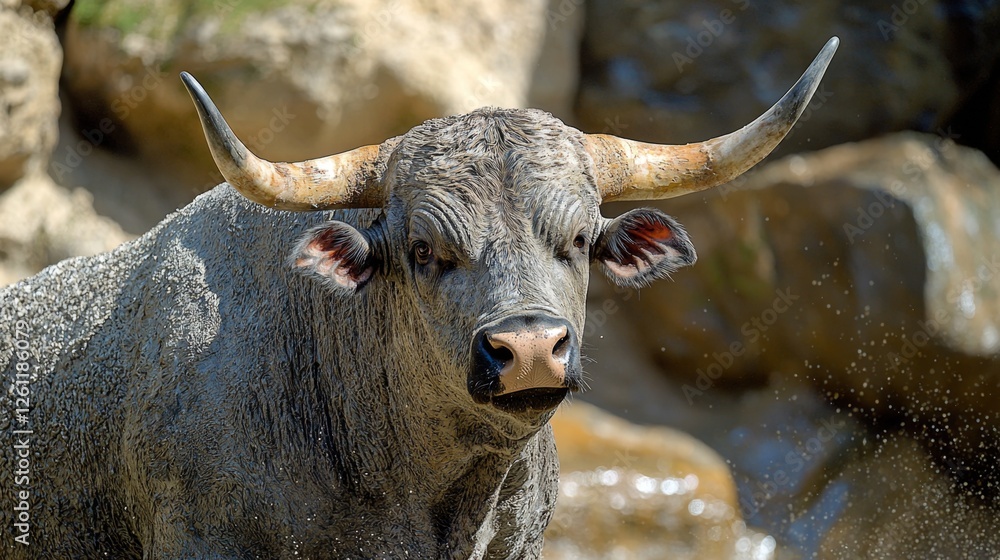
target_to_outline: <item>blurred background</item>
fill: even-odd
[[[658,204],[686,226],[701,258],[696,265],[640,292],[614,289],[598,273],[593,277],[585,345],[591,390],[561,409],[554,421],[563,468],[558,511],[548,533],[546,558],[996,558],[1000,553],[998,506],[1000,439],[1000,78],[1000,2],[989,0],[804,1],[716,0],[673,2],[650,0],[280,0],[0,0],[0,285],[14,282],[64,258],[107,251],[141,233],[221,180],[210,158],[192,105],[177,76],[184,69],[199,78],[251,150],[273,160],[302,160],[384,140],[425,120],[489,105],[543,108],[579,129],[656,142],[683,143],[707,139],[741,127],[778,100],[830,36],[839,35],[842,45],[809,109],[775,154],[749,174],[720,189]],[[608,205],[606,216],[629,207]]]

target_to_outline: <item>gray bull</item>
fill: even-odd
[[[747,170],[776,146],[806,106],[838,44],[833,38],[790,92],[753,124],[725,137],[686,146],[661,146],[578,132],[542,111],[489,109],[426,122],[398,139],[301,164],[259,160],[237,140],[204,91],[188,74],[182,76],[198,108],[213,155],[227,180],[141,237],[108,254],[65,261],[0,292],[0,363],[6,390],[0,398],[0,424],[9,441],[1,455],[5,558],[537,558],[556,498],[558,465],[548,419],[566,395],[583,384],[580,347],[590,263],[599,262],[616,283],[638,287],[695,261],[695,251],[681,227],[660,211],[640,208],[610,220],[599,215],[601,202],[670,197],[720,184]],[[287,211],[348,209],[334,214]]]

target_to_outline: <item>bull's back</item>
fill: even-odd
[[[8,444],[0,457],[1,478],[0,509],[7,514],[14,513],[16,524],[7,524],[2,557],[77,557],[93,555],[100,549],[128,552],[130,538],[124,524],[114,522],[118,510],[115,494],[107,492],[107,472],[117,451],[116,422],[127,378],[119,356],[128,349],[127,335],[117,344],[109,344],[101,332],[110,319],[130,267],[120,256],[104,255],[98,257],[65,261],[0,292],[0,364],[5,390],[0,396],[0,427]]]

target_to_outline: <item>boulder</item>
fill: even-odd
[[[810,528],[823,535],[815,557],[824,560],[846,560],[860,558],[995,558],[1000,556],[1000,524],[994,508],[962,495],[966,489],[959,487],[926,455],[920,443],[899,434],[891,434],[856,449],[845,462],[843,469],[830,472],[826,478],[826,504],[813,506],[804,519],[811,519]]]
[[[790,137],[777,150],[785,154],[865,139],[878,134],[908,129],[934,131],[944,126],[966,100],[966,92],[979,88],[1000,51],[1000,44],[991,39],[1000,29],[1000,5],[968,1],[918,0],[878,3],[828,0],[804,3],[790,0],[763,3],[746,0],[701,0],[694,2],[666,2],[596,0],[590,1],[583,48],[584,67],[577,110],[582,126],[591,132],[604,131],[648,141],[682,143],[702,140],[735,130],[758,116],[788,89],[825,41],[834,34],[842,39],[841,47],[811,105]]]
[[[205,145],[196,113],[177,76],[183,69],[197,76],[250,148],[262,156],[277,160],[301,160],[379,142],[432,117],[465,112],[484,105],[525,106],[531,103],[568,115],[576,86],[577,44],[583,18],[582,2],[555,0],[450,3],[437,0],[340,0],[320,3],[298,0],[268,3],[222,0],[194,4],[177,0],[79,0],[72,9],[65,34],[66,60],[63,75],[68,104],[76,119],[75,127],[85,141],[140,162],[147,172],[177,178],[176,184],[185,193],[205,190],[221,181]],[[75,185],[88,174],[80,168],[54,168],[62,184]]]
[[[0,287],[34,274],[49,265],[70,257],[91,255],[110,250],[129,239],[117,224],[95,213],[90,193],[81,189],[71,191],[56,185],[45,175],[35,174],[20,181],[0,196]]]
[[[661,204],[687,228],[699,254],[698,264],[674,275],[675,282],[659,283],[639,293],[610,291],[608,298],[631,318],[625,336],[642,341],[643,351],[679,382],[688,406],[696,406],[708,392],[765,384],[773,374],[807,381],[832,401],[849,407],[877,423],[897,425],[922,439],[939,459],[957,452],[963,457],[954,473],[961,480],[998,476],[994,461],[1000,444],[997,420],[1000,409],[1000,295],[995,288],[1000,267],[1000,173],[980,152],[959,146],[946,138],[908,133],[791,157],[769,164],[738,184]]]
[[[41,11],[36,12],[27,6],[18,6],[18,2],[5,2],[0,5],[0,191],[11,186],[22,177],[43,170],[56,140],[57,128],[56,124],[60,109],[58,93],[58,80],[62,57],[62,52],[49,14]]]
[[[775,538],[748,528],[741,518],[736,501],[735,488],[728,468],[717,454],[687,434],[664,427],[641,427],[624,421],[585,403],[576,402],[560,408],[552,421],[560,459],[560,492],[554,517],[546,533],[545,557],[553,559],[580,559],[617,557],[634,559],[773,558],[776,547]]]

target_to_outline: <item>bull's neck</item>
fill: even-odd
[[[388,288],[369,285],[370,291],[351,300],[331,300],[328,296],[313,306],[316,343],[300,350],[300,363],[314,363],[319,369],[317,377],[328,403],[319,408],[331,418],[323,420],[334,426],[336,454],[344,462],[337,467],[349,471],[347,478],[366,486],[366,491],[391,494],[399,489],[402,480],[415,485],[407,490],[425,494],[430,501],[454,491],[463,478],[475,477],[488,495],[501,484],[507,471],[546,420],[529,423],[516,422],[473,402],[470,396],[442,383],[448,366],[418,341],[427,338],[416,312]]]

